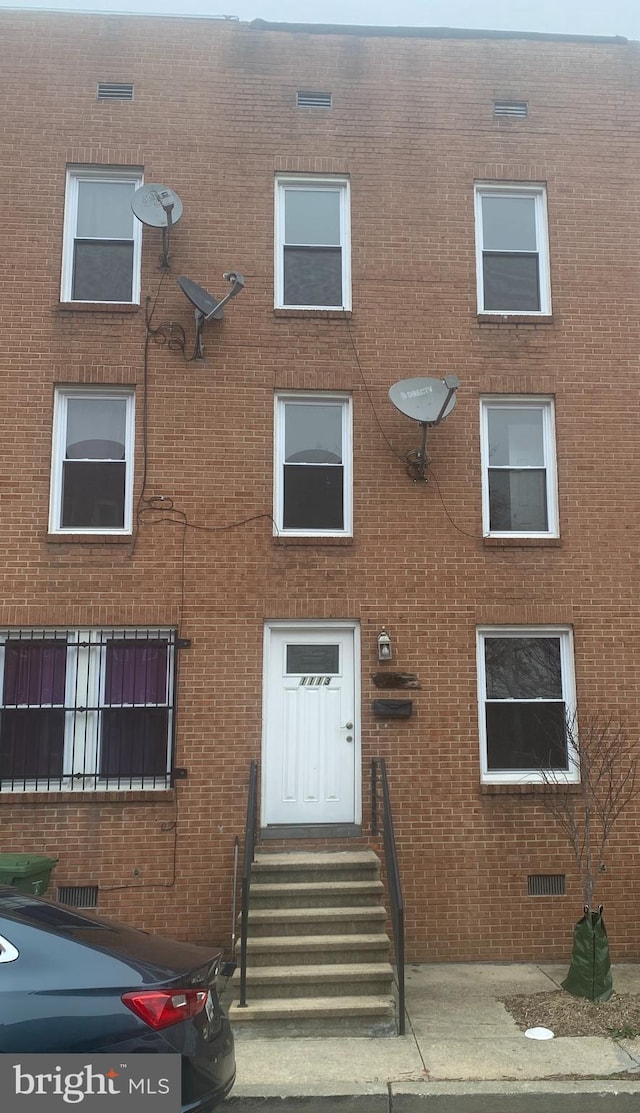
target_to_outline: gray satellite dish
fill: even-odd
[[[179,277],[178,283],[185,295],[199,313],[206,319],[213,317],[220,319],[223,315],[222,309],[218,310],[218,303],[215,298],[195,282],[185,277]]]
[[[418,378],[403,380],[396,383],[389,389],[389,397],[394,406],[405,415],[425,425],[435,425],[451,413],[456,404],[455,390],[460,383],[456,375],[448,375],[445,380],[432,378]]]
[[[179,221],[183,212],[182,204],[177,194],[167,187],[157,184],[149,184],[142,186],[135,191],[132,198],[131,206],[134,213],[143,224],[153,227],[164,228],[170,227]]]
[[[392,403],[401,413],[419,422],[422,428],[422,443],[420,449],[412,451],[407,457],[409,474],[415,479],[424,480],[427,461],[426,449],[427,431],[428,427],[437,425],[452,412],[456,404],[455,392],[460,383],[458,376],[452,373],[443,379],[427,378],[418,378],[402,380],[392,385],[389,391],[389,397]]]
[[[167,187],[157,184],[150,184],[139,187],[134,193],[131,202],[131,207],[135,216],[145,225],[162,229],[162,252],[160,261],[162,268],[169,269],[169,244],[171,228],[181,219],[183,209],[182,204],[177,194]]]
[[[179,277],[178,283],[183,292],[195,309],[196,334],[195,359],[203,359],[202,331],[203,325],[213,318],[218,320],[224,318],[223,306],[232,298],[241,292],[245,284],[243,276],[238,272],[225,272],[222,277],[231,283],[231,290],[219,302],[204,289],[192,280],[185,277]]]

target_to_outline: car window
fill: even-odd
[[[35,901],[17,894],[10,894],[0,897],[0,912],[38,926],[51,927],[60,930],[79,928],[96,928],[104,931],[106,925],[94,921],[58,905]]]

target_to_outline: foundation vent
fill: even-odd
[[[312,92],[298,91],[296,103],[298,108],[319,108],[330,109],[332,106],[332,94],[325,92]]]
[[[96,908],[98,903],[98,886],[62,886],[57,888],[57,898],[58,902],[77,908]]]
[[[97,100],[116,100],[133,101],[134,97],[134,88],[133,84],[104,82],[97,85]]]
[[[527,880],[528,882],[528,896],[560,896],[565,895],[565,874],[550,874],[548,875],[529,875]]]
[[[528,106],[527,102],[518,102],[494,101],[493,113],[494,117],[526,118],[528,115]]]

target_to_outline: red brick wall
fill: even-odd
[[[562,958],[583,901],[569,850],[534,794],[480,790],[474,629],[480,624],[565,624],[573,626],[579,706],[617,712],[638,732],[638,370],[639,330],[638,46],[598,42],[370,37],[280,33],[216,21],[4,11],[2,25],[3,261],[0,276],[4,344],[0,450],[0,625],[174,625],[193,645],[180,653],[176,760],[190,775],[169,793],[99,797],[0,797],[0,846],[59,856],[58,883],[100,885],[99,909],[172,934],[228,944],[234,836],[242,833],[249,760],[261,754],[262,624],[272,618],[350,618],[362,626],[364,818],[368,817],[368,760],[379,753],[388,759],[407,909],[408,954],[413,960]],[[185,358],[157,336],[148,349],[147,497],[164,495],[175,511],[144,514],[134,541],[64,540],[47,536],[52,403],[56,383],[135,383],[137,396],[136,498],[141,495],[144,298],[154,306],[152,325],[180,324],[188,335]],[[65,165],[82,162],[143,166],[146,181],[169,184],[183,200],[184,214],[171,239],[171,271],[160,285],[160,233],[144,230],[143,308],[124,312],[72,310],[59,304]],[[274,540],[271,527],[273,394],[278,388],[350,390],[354,404],[354,539],[341,545]],[[478,396],[489,393],[555,395],[561,540],[554,544],[482,540]],[[273,181],[276,170],[349,174],[352,194],[353,317],[273,311]],[[476,316],[473,181],[485,179],[547,183],[554,318],[543,322],[480,322]],[[638,813],[630,808],[614,833],[600,890],[616,959],[637,959]],[[402,458],[420,441],[419,427],[392,409],[386,391],[397,379],[456,372],[462,381],[455,413],[429,436],[430,480],[411,483]],[[384,624],[392,633],[397,667],[420,677],[410,721],[379,722],[371,714],[376,635]],[[193,315],[174,279],[184,273],[220,296],[230,267],[243,271],[247,289],[205,333],[206,361],[192,362]],[[566,898],[527,898],[528,873],[567,873]],[[97,81],[133,81],[133,103],[97,103]],[[295,110],[295,91],[312,88],[333,93],[331,112]],[[526,120],[493,120],[493,99],[528,100]]]

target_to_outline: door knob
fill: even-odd
[[[347,729],[349,730],[353,729],[353,722],[347,722],[345,725],[345,729]]]

